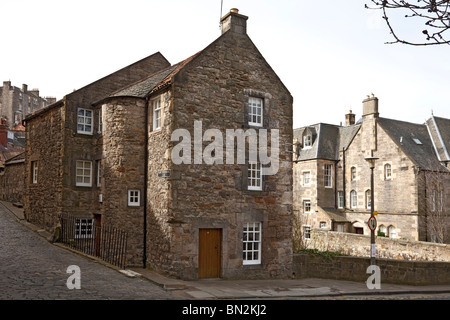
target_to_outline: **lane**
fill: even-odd
[[[144,279],[128,277],[117,271],[78,254],[69,251],[63,248],[53,245],[16,220],[10,212],[0,205],[0,300],[29,300],[33,299],[46,300],[62,299],[67,300],[135,300],[174,299],[172,295],[161,288]],[[72,265],[79,266],[79,278],[73,279],[77,274],[72,272],[68,273],[67,268]],[[68,289],[67,282],[71,276],[70,285],[80,284],[80,289]]]

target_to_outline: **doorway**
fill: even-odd
[[[198,263],[198,278],[220,278],[221,274],[221,266],[222,244],[222,229],[199,229],[199,240]]]

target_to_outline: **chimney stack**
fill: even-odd
[[[348,111],[350,112],[345,115],[346,121],[346,126],[349,126],[355,124],[355,114],[351,112],[353,111],[351,110]]]
[[[25,93],[27,93],[28,86],[26,85],[28,84],[22,84],[22,91]]]
[[[248,17],[244,15],[239,14],[239,10],[235,8],[232,8],[225,16],[221,18],[221,22],[222,34],[223,34],[228,31],[230,31],[241,34],[246,34],[246,24]]]
[[[363,100],[363,119],[368,116],[372,118],[377,118],[379,117],[378,108],[378,98],[376,97],[372,94],[372,97],[367,96],[367,99]]]

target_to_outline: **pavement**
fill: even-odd
[[[372,295],[424,294],[435,294],[450,293],[450,285],[439,285],[417,286],[385,283],[381,282],[381,289],[369,289],[365,282],[357,282],[329,279],[308,278],[300,279],[283,279],[249,280],[210,279],[192,280],[184,280],[169,278],[146,268],[133,268],[122,270],[116,268],[118,272],[132,278],[136,277],[145,279],[163,288],[177,298],[189,300],[214,300],[237,299],[260,299],[329,298],[341,296]],[[45,238],[51,241],[51,235],[39,228],[25,221],[22,209],[8,202],[0,201],[2,205],[15,215],[19,221]],[[111,269],[115,267],[108,265]]]

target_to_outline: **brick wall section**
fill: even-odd
[[[284,146],[292,143],[292,97],[246,35],[228,32],[214,42],[193,60],[176,76],[173,86],[173,128],[186,128],[194,138],[193,132],[194,120],[202,121],[203,131],[213,128],[218,129],[225,135],[225,129],[248,128],[245,119],[248,96],[257,94],[265,100],[265,128],[280,130],[280,168],[276,175],[266,177],[264,191],[248,191],[245,182],[247,178],[246,165],[197,165],[193,164],[171,165],[172,175],[180,179],[172,179],[172,204],[169,209],[172,222],[171,227],[173,231],[168,249],[174,259],[157,262],[160,269],[171,270],[191,279],[197,277],[198,233],[200,228],[221,228],[223,233],[222,262],[222,274],[224,278],[267,277],[283,277],[290,274],[292,263],[292,241],[291,236],[292,220],[292,170],[291,155]],[[263,222],[262,238],[262,265],[242,266],[242,231],[244,222]],[[165,230],[167,226],[161,217],[156,216],[154,221],[159,222],[158,230]],[[205,142],[201,150],[209,144]]]
[[[450,262],[450,245],[444,244],[416,241],[412,241],[382,237],[377,236],[375,241],[376,245],[376,256],[380,258],[419,261],[437,261]],[[334,232],[330,231],[312,230],[311,235],[311,239],[307,248],[316,249],[323,251],[327,251],[340,252],[347,255],[356,256],[370,256],[370,236],[366,236],[349,233]]]
[[[371,274],[366,273],[367,269],[370,265],[370,258],[352,257],[339,256],[337,257],[325,257],[316,255],[294,254],[293,260],[294,260],[293,276],[296,278],[318,278],[343,280],[361,282],[365,283]],[[441,285],[450,284],[450,263],[442,262],[404,261],[381,259],[377,259],[376,265],[380,267],[381,275],[380,274],[381,287],[383,287],[383,283],[388,283],[410,285]]]

